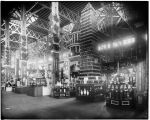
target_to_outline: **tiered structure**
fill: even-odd
[[[76,95],[77,99],[81,99],[83,100],[87,98],[89,100],[95,100],[95,98],[100,97],[100,99],[103,99],[105,97],[103,96],[105,92],[103,83],[100,83],[100,61],[99,56],[97,53],[96,47],[96,43],[101,39],[99,39],[98,30],[96,24],[97,23],[96,18],[96,12],[95,10],[89,2],[81,12],[80,25],[80,47],[81,45],[80,52],[81,57],[80,66],[80,83],[76,85]]]
[[[91,80],[96,79],[96,76],[100,76],[100,64],[98,54],[96,52],[95,48],[96,48],[95,44],[98,40],[96,33],[97,32],[97,28],[95,22],[96,18],[94,14],[95,14],[95,10],[94,9],[90,3],[88,3],[84,9],[83,9],[81,13],[81,17],[80,21],[81,23],[80,34],[80,38],[81,52],[80,50],[81,56],[80,72],[80,76],[82,80],[84,77],[88,77],[88,80]]]

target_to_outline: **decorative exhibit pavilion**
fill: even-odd
[[[136,11],[134,14],[130,13],[129,9],[125,3],[121,2],[50,2],[32,2],[33,6],[28,6],[24,3],[12,10],[8,19],[5,19],[1,25],[1,46],[2,82],[14,81],[16,86],[13,91],[20,93],[26,93],[33,96],[51,95],[56,97],[73,95],[80,99],[81,98],[95,98],[95,96],[100,96],[104,97],[108,106],[133,106],[136,104],[142,106],[147,99],[148,87],[148,51],[147,28],[144,23],[137,23],[132,21],[132,20],[136,21]]]

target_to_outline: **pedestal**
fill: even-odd
[[[6,91],[8,92],[12,92],[12,87],[6,87]]]
[[[42,94],[43,96],[50,95],[51,95],[51,93],[52,89],[49,87],[47,87],[43,86],[42,89]]]
[[[136,108],[137,110],[142,111],[148,108],[148,100],[147,96],[144,96],[144,94],[137,94],[136,99],[137,103],[136,101]]]
[[[15,89],[15,93],[23,94],[27,94],[29,87],[16,87]]]
[[[29,87],[27,94],[27,95],[35,97],[40,96],[42,96],[42,86],[32,86],[34,87]]]

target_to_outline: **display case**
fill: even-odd
[[[39,86],[47,86],[46,79],[44,78],[36,78],[36,85]]]
[[[135,78],[123,75],[124,76],[118,75],[116,75],[112,80],[110,84],[109,83],[106,95],[106,105],[109,106],[116,107],[121,108],[119,107],[126,108],[133,108],[135,103],[134,88],[135,81],[134,80]]]
[[[35,97],[42,96],[43,96],[42,91],[42,86],[32,86],[28,87],[27,95]]]
[[[46,90],[42,87],[47,86],[47,83],[45,78],[30,78],[29,83],[27,94],[27,95],[36,97],[37,96],[43,96],[43,90]]]
[[[76,95],[76,86],[75,88],[76,84],[74,82],[72,83],[70,83],[69,87],[70,93],[70,97],[75,97]]]
[[[80,100],[90,100],[94,101],[95,99],[100,98],[102,100],[104,100],[106,90],[106,86],[105,88],[104,84],[99,84],[90,83],[86,84],[77,84],[76,87],[76,98]]]
[[[55,86],[53,91],[54,95],[54,97],[59,97],[57,98],[62,97],[70,97],[70,92],[69,87],[59,86]]]
[[[47,83],[45,78],[30,78],[29,82],[29,86],[47,86]]]

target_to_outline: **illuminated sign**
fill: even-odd
[[[135,38],[131,37],[132,38],[127,38],[123,40],[119,41],[115,41],[111,43],[109,43],[101,44],[98,48],[99,51],[106,50],[112,48],[114,48],[126,46],[134,43],[135,42]]]

